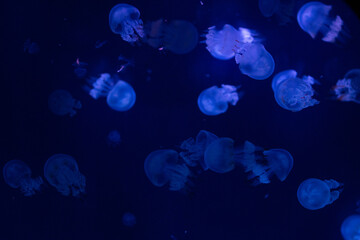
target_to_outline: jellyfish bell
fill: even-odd
[[[263,153],[268,162],[268,164],[276,176],[280,181],[284,181],[285,180],[292,169],[293,165],[293,158],[291,154],[286,150],[284,149],[271,149],[269,150],[263,152]]]
[[[207,147],[205,152],[204,154],[204,158],[206,166],[212,171],[218,173],[226,173],[232,171],[235,167],[234,145],[234,141],[230,138],[218,138],[218,139],[214,141]]]
[[[358,103],[360,103],[360,69],[352,69],[345,74],[344,78],[337,81],[336,86],[333,87],[336,96],[338,100],[343,101],[350,101]]]
[[[140,39],[144,37],[143,24],[142,20],[140,18],[140,11],[135,7],[131,5],[122,3],[114,6],[111,10],[109,14],[109,22],[110,28],[114,34],[119,34],[124,41],[130,42],[136,42],[140,40]]]
[[[271,17],[277,11],[278,11],[280,3],[280,0],[259,0],[258,3],[259,9],[262,15],[266,17]]]
[[[261,13],[264,17],[269,18],[275,16],[277,21],[279,25],[285,25],[289,23],[294,14],[295,2],[294,0],[259,0],[258,3],[259,9]]]
[[[56,115],[61,116],[69,115],[71,117],[75,115],[77,111],[75,111],[79,109],[82,107],[81,102],[73,98],[71,94],[66,90],[60,89],[54,91],[49,95],[48,100],[48,106],[51,112]]]
[[[358,214],[354,214],[349,216],[343,221],[343,222],[341,226],[341,233],[344,239],[347,240],[353,240],[360,239],[360,215]]]

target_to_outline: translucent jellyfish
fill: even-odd
[[[275,16],[276,19],[280,26],[281,25],[285,25],[289,23],[294,15],[295,4],[295,0],[259,0],[258,3],[259,9],[262,15],[265,17],[269,18]]]
[[[195,139],[191,137],[182,142],[181,146],[179,147],[184,151],[180,152],[180,153],[181,158],[185,161],[186,164],[192,167],[198,166],[199,165],[205,170],[209,169],[208,168],[205,164],[204,159],[204,154],[207,147],[209,145],[214,141],[218,139],[218,137],[214,134],[208,131],[204,130],[200,130]]]
[[[61,116],[69,115],[71,117],[75,115],[76,114],[76,110],[80,109],[82,107],[81,102],[73,98],[71,94],[67,91],[65,90],[59,89],[54,91],[49,95],[48,102],[48,106],[51,112],[56,115]]]
[[[160,187],[167,185],[169,186],[169,190],[178,191],[186,188],[189,183],[189,177],[191,173],[189,169],[179,156],[178,152],[170,149],[163,149],[151,152],[147,157],[144,163],[144,169],[146,175],[153,185]]]
[[[263,44],[259,43],[248,43],[240,45],[236,50],[235,60],[238,65],[239,63],[239,68],[242,73],[256,80],[263,80],[269,78],[273,73],[275,68],[275,64],[274,60],[272,56],[265,48]]]
[[[112,147],[116,147],[119,146],[119,145],[121,141],[121,136],[119,132],[120,131],[114,130],[113,130],[109,132],[107,136],[107,142],[108,146]]]
[[[35,42],[31,41],[31,39],[27,39],[24,43],[23,49],[24,47],[24,52],[26,52],[32,55],[35,54],[39,53],[40,49],[39,45]]]
[[[9,186],[13,188],[18,189],[26,196],[30,196],[35,195],[36,191],[40,191],[40,187],[43,182],[42,177],[31,178],[32,172],[29,166],[24,162],[20,160],[12,160],[7,162],[3,168],[3,176],[5,181]]]
[[[128,227],[133,227],[136,223],[136,219],[135,215],[129,212],[127,212],[123,214],[122,219],[123,224]]]
[[[154,48],[161,50],[163,49],[168,50],[176,54],[186,54],[190,52],[195,48],[198,43],[198,32],[195,26],[190,22],[182,20],[173,20],[169,22],[160,18],[159,20],[146,24],[145,29],[146,35],[145,42]]]
[[[253,180],[254,186],[261,183],[266,184],[270,183],[271,176],[276,176],[281,181],[285,181],[293,166],[293,158],[289,152],[283,149],[272,149],[265,151],[261,148],[256,146],[247,140],[242,147],[234,147],[234,141],[230,138],[219,138],[211,143],[207,148],[204,155],[205,164],[211,170],[218,173],[225,173],[234,169],[236,165],[240,165],[244,167],[246,173],[249,173],[248,179]]]
[[[319,101],[313,98],[315,92],[311,85],[318,83],[313,77],[309,76],[303,76],[303,78],[297,77],[297,72],[294,70],[287,70],[281,72],[274,76],[272,83],[272,89],[273,89],[276,102],[283,108],[291,111],[296,112],[319,103]]]
[[[348,71],[344,77],[343,79],[337,81],[336,86],[334,86],[334,90],[338,100],[343,101],[352,101],[358,103],[360,103],[360,69],[353,69],[349,71]]]
[[[132,5],[121,3],[123,4],[118,4],[113,7],[110,12],[109,17],[109,24],[111,29],[114,34],[119,34],[124,41],[131,42],[135,42],[144,37],[143,24],[142,20],[140,18],[140,11]]]
[[[212,116],[221,114],[226,112],[228,108],[228,104],[235,106],[239,99],[242,97],[243,93],[238,91],[240,87],[236,87],[231,85],[226,85],[222,84],[221,87],[213,86],[202,91],[198,98],[198,104],[200,111],[206,115]]]
[[[344,220],[341,226],[341,233],[344,239],[347,240],[356,240],[360,239],[360,215],[358,214],[353,214],[355,215],[351,215]]]
[[[76,161],[72,156],[65,154],[55,154],[49,158],[46,162],[44,168],[44,175],[48,182],[54,187],[63,195],[67,196],[71,195],[75,197],[79,197],[80,195],[85,193],[86,180],[84,175],[81,174],[79,170],[78,165]]]
[[[331,179],[329,180],[320,180],[315,178],[311,178],[302,182],[299,187],[297,191],[297,197],[300,204],[305,208],[311,210],[315,210],[320,209],[334,202],[339,196],[342,190],[343,184],[339,183],[336,181]]]
[[[332,9],[332,5],[326,5],[322,3],[317,1],[312,1],[314,2],[309,2],[303,5],[298,12],[297,17],[298,23],[302,30],[306,32],[314,39],[319,35],[323,41],[333,43],[337,41],[342,42],[348,38],[348,34],[344,29],[344,25],[343,21],[340,16],[329,13]]]
[[[131,85],[124,81],[120,80],[116,80],[109,75],[111,74],[106,73],[102,73],[98,79],[92,84],[93,88],[91,89],[89,93],[94,99],[98,99],[100,97],[107,97],[107,103],[112,110],[121,111],[127,111],[132,108],[135,103],[136,99],[136,95],[134,90]]]
[[[218,30],[213,26],[209,28],[207,34],[205,35],[206,39],[205,42],[207,46],[207,49],[213,57],[222,60],[227,60],[233,58],[235,55],[236,49],[239,48],[239,45],[247,43],[251,43],[255,40],[253,36],[257,34],[249,29],[243,28],[235,29],[234,27],[226,23],[221,30]]]
[[[86,68],[88,64],[84,62],[80,62],[79,58],[77,58],[75,62],[71,65],[74,67],[74,71],[75,75],[79,78],[84,78],[86,76],[87,72],[87,68]]]

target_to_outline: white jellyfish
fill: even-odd
[[[208,146],[214,141],[218,139],[218,137],[214,134],[208,131],[204,130],[200,130],[195,139],[191,137],[182,142],[183,143],[179,146],[183,151],[180,152],[180,155],[187,165],[194,167],[200,165],[204,171],[208,169],[204,161],[204,154],[207,147]]]
[[[161,187],[168,185],[170,191],[179,191],[187,188],[189,184],[189,178],[191,174],[190,170],[182,160],[177,152],[173,150],[169,149],[164,149],[151,152],[146,158],[144,165],[145,174],[154,186]]]
[[[279,25],[285,25],[289,23],[294,15],[295,4],[295,0],[259,0],[258,3],[259,9],[262,15],[267,18],[274,17],[275,17]]]
[[[228,104],[235,106],[239,99],[242,97],[243,93],[238,91],[240,87],[230,85],[226,85],[222,84],[221,87],[213,86],[202,91],[198,98],[198,104],[200,111],[206,115],[212,116],[221,114],[226,112],[228,108]]]
[[[346,73],[343,79],[337,81],[336,86],[334,86],[334,89],[337,99],[341,101],[350,101],[358,103],[360,103],[360,69],[352,69]]]
[[[54,91],[49,95],[48,100],[48,106],[51,112],[56,115],[61,116],[69,115],[71,117],[75,115],[76,114],[76,110],[80,109],[82,106],[80,101],[73,98],[71,94],[67,91],[65,90],[59,89]]]
[[[142,20],[140,18],[140,11],[135,7],[131,5],[121,3],[123,4],[118,4],[114,6],[111,10],[109,14],[109,22],[110,28],[114,34],[119,34],[124,41],[131,42],[135,42],[144,37],[143,24]]]
[[[276,102],[283,108],[291,111],[296,112],[319,103],[319,101],[313,98],[315,92],[311,85],[318,83],[313,77],[309,76],[303,76],[303,78],[297,77],[297,72],[294,70],[285,70],[275,75],[272,81],[272,89],[273,89]]]
[[[293,158],[289,152],[283,149],[272,149],[264,151],[262,148],[256,146],[247,140],[242,147],[234,147],[234,141],[230,138],[219,138],[211,143],[207,148],[204,155],[205,165],[211,170],[218,173],[225,173],[234,169],[236,165],[244,166],[245,172],[249,174],[248,179],[253,181],[254,186],[261,183],[266,184],[270,183],[271,177],[276,176],[281,181],[285,181],[293,166]]]
[[[327,180],[322,180],[314,178],[310,178],[302,182],[299,186],[297,192],[297,197],[300,204],[305,208],[311,210],[315,210],[320,209],[332,203],[339,198],[339,196],[342,190],[343,184],[339,183],[333,179]]]
[[[354,214],[352,215],[351,215],[344,220],[341,226],[341,233],[344,239],[347,240],[356,240],[360,239],[360,215],[358,214]]]
[[[107,73],[102,73],[98,79],[92,84],[93,88],[91,89],[89,93],[94,99],[98,99],[100,97],[107,97],[107,102],[108,106],[114,110],[119,111],[127,111],[132,108],[135,103],[136,99],[136,94],[134,90],[130,84],[124,81],[120,80],[117,81],[113,78]]]
[[[36,191],[40,191],[40,187],[43,182],[42,178],[40,176],[36,178],[31,178],[32,172],[29,166],[24,162],[20,160],[11,160],[6,163],[3,168],[3,176],[6,183],[11,187],[15,189],[19,189],[25,196],[30,196],[35,195]]]
[[[331,5],[326,5],[322,3],[317,1],[312,1],[314,2],[309,2],[303,5],[298,12],[297,17],[298,23],[302,30],[306,32],[314,39],[319,35],[323,41],[333,43],[337,41],[342,42],[350,36],[344,30],[344,23],[340,16],[336,15],[330,14],[332,7]]]
[[[178,20],[166,21],[160,18],[159,20],[147,23],[144,28],[146,36],[143,40],[149,45],[154,48],[161,50],[168,50],[176,54],[184,54],[188,53],[194,49],[198,43],[198,32],[195,26],[190,22],[183,20]]]
[[[44,175],[47,180],[51,185],[57,189],[57,191],[66,196],[71,195],[75,197],[79,197],[80,195],[85,193],[86,180],[85,176],[80,173],[77,162],[72,156],[65,154],[55,154],[49,158],[46,162],[44,168]]]

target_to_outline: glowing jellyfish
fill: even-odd
[[[277,21],[280,25],[285,25],[289,23],[294,14],[295,4],[295,0],[259,0],[258,3],[259,9],[262,15],[265,17],[269,18],[275,16]]]
[[[360,103],[360,69],[353,69],[349,71],[348,71],[344,77],[343,79],[337,81],[336,85],[334,88],[334,90],[338,100],[343,101],[352,101],[358,103]]]
[[[135,215],[129,212],[127,212],[123,214],[122,219],[123,224],[128,227],[133,227],[136,223],[136,219]]]
[[[119,146],[119,145],[121,141],[121,136],[119,132],[120,131],[114,130],[113,130],[109,132],[107,136],[107,144],[111,147],[115,147]]]
[[[268,184],[272,176],[276,176],[281,181],[285,181],[293,166],[293,159],[290,153],[283,149],[272,149],[265,151],[261,148],[256,146],[248,141],[246,141],[242,147],[236,148],[234,146],[234,141],[230,138],[219,138],[211,143],[207,148],[204,155],[205,163],[208,167],[211,170],[218,173],[225,173],[234,169],[236,165],[240,165],[244,167],[246,173],[249,173],[249,180],[253,180],[254,186],[261,183]]]
[[[342,190],[343,185],[332,179],[328,180],[320,180],[315,178],[311,178],[302,182],[299,187],[297,191],[297,197],[300,204],[305,208],[311,210],[315,210],[320,209],[334,202],[339,196]]]
[[[46,162],[44,168],[44,175],[47,180],[51,185],[57,189],[57,191],[66,196],[71,195],[75,197],[79,196],[85,192],[86,181],[85,176],[80,173],[77,162],[72,156],[65,154],[55,154],[49,158]]]
[[[13,188],[18,189],[26,196],[30,196],[35,195],[36,191],[40,191],[40,187],[43,182],[42,177],[31,178],[32,172],[29,166],[24,162],[20,160],[12,160],[7,162],[3,168],[3,176],[5,181],[9,186]]]
[[[255,40],[253,36],[257,34],[249,29],[243,28],[235,29],[234,27],[226,23],[221,30],[218,30],[213,26],[209,28],[207,34],[205,35],[206,39],[205,42],[207,46],[207,49],[213,57],[222,60],[227,60],[233,58],[235,55],[236,49],[241,45],[247,43],[251,43]]]
[[[318,83],[313,77],[309,76],[303,76],[303,78],[297,77],[297,72],[294,70],[287,70],[279,73],[273,78],[272,83],[272,89],[273,89],[276,102],[283,108],[291,111],[296,112],[319,103],[319,101],[313,98],[315,92],[311,85]]]
[[[206,115],[212,116],[221,114],[226,112],[228,108],[228,104],[235,106],[239,99],[242,97],[243,93],[237,90],[241,87],[237,87],[230,85],[226,85],[222,84],[221,87],[213,86],[207,89],[203,90],[200,94],[198,98],[198,104],[200,111]]]
[[[146,175],[153,185],[160,187],[167,185],[169,186],[169,190],[178,191],[186,188],[189,182],[189,177],[191,173],[189,169],[179,156],[179,155],[176,151],[169,149],[164,149],[151,152],[147,157],[144,163],[144,169]]]
[[[359,214],[355,214],[346,218],[343,222],[341,226],[341,233],[344,239],[347,240],[356,240],[360,239],[360,216]]]
[[[194,49],[198,43],[198,32],[194,25],[190,22],[182,20],[173,20],[169,22],[160,19],[149,23],[145,26],[146,38],[143,40],[152,47],[161,50],[163,49],[168,50],[176,54],[184,54],[188,53]]]
[[[24,43],[23,49],[24,47],[24,52],[26,52],[32,55],[35,54],[39,53],[40,49],[39,45],[35,42],[33,42],[29,39],[27,39]]]
[[[131,85],[124,81],[120,80],[117,81],[113,78],[107,73],[102,73],[98,79],[93,83],[92,88],[89,93],[94,99],[98,99],[100,97],[107,97],[107,103],[112,110],[121,111],[127,111],[132,108],[135,103],[136,99],[136,95],[134,90]]]
[[[256,80],[263,80],[269,78],[273,73],[275,68],[275,64],[274,60],[272,56],[265,48],[263,44],[257,43],[248,43],[246,44],[242,44],[236,51],[235,60],[238,65],[239,63],[239,68],[242,73]]]
[[[111,29],[114,34],[119,34],[124,41],[131,42],[135,42],[144,37],[143,24],[142,20],[140,18],[140,11],[132,5],[126,4],[116,4],[111,10],[109,16],[109,24]]]
[[[320,2],[315,1],[313,2],[309,2],[303,5],[298,12],[297,17],[298,23],[302,30],[306,31],[314,40],[319,34],[323,41],[333,43],[337,41],[343,42],[349,35],[344,31],[344,25],[343,21],[340,16],[336,15],[330,14],[332,7],[331,5],[326,5]]]
[[[76,110],[80,109],[82,107],[81,102],[73,98],[71,94],[67,91],[65,90],[59,89],[54,91],[49,95],[48,102],[48,106],[51,112],[56,115],[61,116],[69,115],[71,117],[75,115],[76,114]]]
[[[80,62],[78,57],[75,62],[75,63],[72,64],[73,68],[74,66],[74,71],[75,75],[79,78],[84,78],[86,76],[87,72],[87,68],[86,68],[88,64],[84,62]]]
[[[205,170],[209,169],[208,168],[205,163],[204,160],[204,154],[207,147],[209,145],[214,141],[218,139],[218,137],[214,134],[208,131],[204,130],[200,130],[195,139],[191,137],[182,142],[181,146],[179,147],[184,151],[180,152],[181,159],[182,158],[185,162],[186,164],[192,167],[199,165]]]

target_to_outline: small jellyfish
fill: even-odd
[[[170,191],[179,191],[185,189],[189,183],[189,178],[191,174],[190,170],[182,160],[177,152],[173,150],[169,149],[164,149],[151,152],[146,158],[144,165],[145,174],[154,186],[161,187],[168,185]]]
[[[24,162],[20,160],[11,160],[6,163],[3,168],[3,176],[6,183],[11,187],[15,189],[19,189],[25,196],[30,196],[35,195],[36,191],[40,191],[40,187],[44,180],[40,177],[35,178],[31,178],[32,172],[29,166]]]
[[[343,184],[339,183],[336,181],[331,179],[329,180],[322,180],[314,178],[310,178],[302,182],[299,187],[297,191],[297,197],[300,204],[305,208],[311,210],[315,210],[320,209],[332,203],[337,200],[342,190]]]
[[[204,169],[202,170],[206,170],[209,168],[205,165],[204,158],[204,154],[207,147],[209,145],[214,141],[218,139],[218,137],[214,134],[208,131],[204,130],[200,130],[195,139],[191,137],[182,142],[180,146],[180,148],[184,151],[180,152],[180,156],[185,162],[188,166],[194,167],[198,165],[199,165]]]
[[[62,195],[67,196],[71,195],[75,197],[79,197],[81,195],[85,193],[86,180],[85,176],[80,173],[77,162],[72,156],[65,154],[55,154],[49,158],[46,162],[44,168],[44,175],[48,182],[60,192]]]
[[[124,81],[120,80],[116,80],[109,75],[111,74],[106,73],[102,73],[98,79],[92,84],[93,88],[89,91],[90,96],[97,100],[100,97],[107,97],[107,102],[108,106],[114,110],[119,111],[127,111],[132,108],[135,103],[136,99],[136,95],[134,90],[130,84]]]
[[[108,146],[115,148],[115,147],[119,146],[119,145],[121,141],[121,136],[119,132],[120,131],[114,130],[113,130],[109,132],[107,136],[107,142]]]
[[[79,58],[77,58],[75,62],[71,65],[74,67],[74,74],[79,78],[83,78],[85,77],[87,73],[87,69],[86,67],[88,64],[84,62],[80,62]]]
[[[135,215],[129,212],[125,212],[127,213],[124,213],[122,217],[122,221],[123,225],[127,227],[131,227],[135,226],[136,222],[136,219]]]
[[[67,91],[65,90],[59,89],[54,91],[49,95],[48,100],[48,106],[51,112],[56,115],[61,116],[69,115],[71,117],[75,115],[76,114],[76,110],[80,109],[82,106],[80,101],[73,98],[71,94]]]
[[[27,39],[24,43],[23,47],[24,51],[25,52],[26,52],[32,55],[35,54],[39,53],[40,49],[39,45],[35,42],[33,42],[29,39]]]
[[[231,85],[226,85],[222,84],[221,87],[213,86],[202,91],[198,98],[198,105],[201,112],[209,116],[213,116],[221,114],[226,112],[228,108],[228,104],[235,106],[239,99],[242,97],[243,93],[238,91],[240,87],[236,87]]]
[[[351,215],[344,220],[341,226],[341,233],[344,239],[347,240],[356,240],[360,239],[360,215],[358,214],[354,214],[352,215]]]
[[[295,0],[259,0],[258,3],[259,9],[261,13],[264,17],[269,18],[274,16],[276,19],[279,25],[285,25],[292,21],[291,20],[291,19],[294,15],[295,4]]]
[[[314,39],[319,35],[323,41],[333,43],[338,41],[343,43],[350,35],[344,31],[344,23],[340,16],[336,15],[330,14],[332,7],[331,5],[326,5],[322,3],[317,1],[312,1],[314,2],[309,2],[303,5],[298,12],[297,17],[298,23],[302,30],[306,32]]]
[[[109,24],[111,29],[113,33],[120,35],[123,40],[131,43],[139,41],[140,39],[144,37],[143,24],[142,20],[140,18],[140,11],[135,7],[131,5],[127,4],[116,4],[111,10],[109,14]]]
[[[343,101],[351,101],[356,103],[360,103],[360,69],[352,69],[346,73],[343,79],[337,81],[336,86],[333,87],[335,93],[338,100]]]
[[[239,64],[239,68],[242,73],[256,80],[264,80],[270,77],[273,73],[275,68],[275,64],[274,60],[272,56],[265,48],[263,44],[259,43],[247,43],[242,45],[236,50],[235,59],[236,63]]]
[[[163,49],[168,50],[176,54],[186,54],[190,52],[195,48],[198,43],[198,32],[195,26],[190,22],[183,20],[173,20],[169,22],[160,18],[159,20],[147,23],[145,27],[146,36],[144,40],[147,44],[154,48],[161,50]]]
[[[315,92],[311,85],[318,83],[313,77],[309,76],[303,76],[303,78],[297,77],[297,72],[294,70],[285,70],[275,75],[272,81],[272,89],[273,89],[276,102],[283,108],[291,111],[296,112],[319,103],[319,101],[313,98]]]

